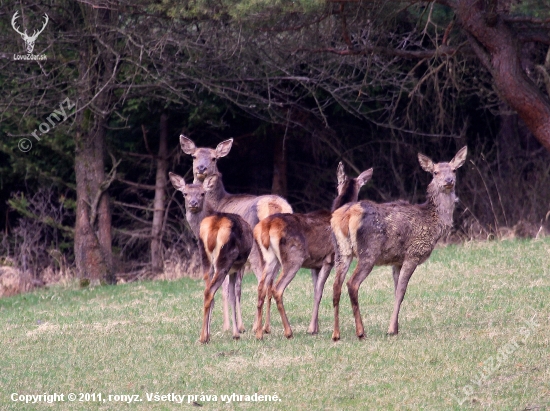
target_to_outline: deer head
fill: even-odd
[[[467,146],[465,146],[459,150],[452,160],[448,162],[433,163],[431,159],[424,155],[419,153],[418,157],[421,167],[426,171],[432,174],[433,179],[430,185],[434,186],[439,192],[448,193],[454,191],[456,180],[456,170],[464,164],[467,154]]]
[[[201,184],[186,184],[184,178],[174,173],[170,172],[169,175],[171,181],[175,189],[179,191],[183,194],[185,202],[185,207],[187,211],[193,214],[199,213],[203,209],[205,197],[205,190]]]
[[[192,156],[193,160],[193,173],[195,182],[199,181],[203,182],[206,177],[218,173],[216,162],[218,159],[227,155],[232,147],[233,139],[226,140],[218,144],[217,149],[203,148],[197,148],[194,142],[188,138],[180,134],[180,144],[183,152]]]
[[[205,199],[205,194],[213,189],[219,176],[216,174],[206,177],[204,182],[201,184],[186,184],[184,178],[174,173],[169,172],[169,177],[175,189],[181,192],[184,197],[186,210],[193,214],[199,213],[203,210]]]
[[[337,170],[337,192],[340,196],[346,188],[349,181],[354,180],[357,191],[371,179],[373,174],[373,169],[371,168],[362,172],[356,179],[352,179],[346,175],[343,163],[339,162]]]
[[[31,54],[33,51],[36,39],[42,32],[45,28],[49,20],[48,14],[44,14],[44,21],[43,25],[41,29],[37,31],[37,30],[34,31],[32,36],[28,36],[26,30],[22,33],[16,25],[16,21],[18,17],[18,11],[16,11],[11,21],[13,29],[19,34],[20,34],[26,45],[26,50],[28,54]]]

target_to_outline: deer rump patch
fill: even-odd
[[[203,219],[200,225],[199,237],[203,243],[205,250],[211,260],[216,260],[222,247],[227,244],[230,238],[233,224],[231,220],[226,217],[210,216]]]
[[[257,210],[257,216],[260,221],[271,215],[278,213],[292,213],[292,208],[284,200],[279,197],[275,196],[263,196],[259,198],[256,206]]]

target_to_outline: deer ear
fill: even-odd
[[[217,180],[220,177],[216,174],[213,174],[206,177],[202,184],[204,189],[208,192],[211,191],[215,188]]]
[[[170,172],[169,173],[169,177],[172,184],[176,190],[182,191],[185,187],[186,186],[184,178],[174,173]]]
[[[452,169],[455,170],[462,166],[464,163],[466,159],[467,153],[467,146],[464,146],[463,148],[459,150],[452,160],[449,163]]]
[[[367,170],[362,172],[357,178],[356,181],[358,185],[359,189],[360,188],[365,184],[372,178],[373,172],[373,168],[371,168]]]
[[[343,163],[341,162],[339,162],[337,169],[337,180],[338,186],[341,186],[345,182],[347,177],[346,176],[344,169]]]
[[[424,170],[430,173],[433,173],[434,167],[433,161],[428,157],[420,153],[418,153],[418,159],[421,166]]]
[[[192,155],[193,155],[197,148],[194,142],[188,138],[183,135],[180,135],[180,143],[182,151],[187,154]]]
[[[233,143],[233,139],[232,138],[219,143],[216,149],[216,154],[218,158],[223,157],[225,157],[229,152],[231,148]]]

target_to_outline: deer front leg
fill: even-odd
[[[264,274],[261,279],[258,285],[258,292],[257,309],[255,327],[256,339],[263,339],[262,318],[262,312],[266,291],[265,282],[266,284],[266,276],[267,274],[264,270]]]
[[[329,275],[333,265],[332,263],[327,263],[325,262],[321,269],[318,273],[317,280],[314,285],[314,302],[311,321],[307,332],[313,335],[319,333],[318,316],[319,308],[323,293],[324,287]]]
[[[353,313],[355,320],[356,330],[356,334],[359,339],[364,339],[364,329],[360,313],[358,298],[358,292],[361,284],[371,271],[374,265],[374,263],[370,261],[366,261],[359,259],[355,270],[351,278],[347,283],[348,291],[350,298]]]
[[[235,285],[238,273],[233,273],[228,275],[226,280],[228,280],[229,284],[229,293],[228,298],[231,306],[232,312],[232,330],[234,339],[240,339],[240,334],[237,325],[237,313],[236,300]]]
[[[271,302],[273,295],[273,277],[269,277],[271,278],[270,282],[266,283],[265,288],[266,286],[267,294],[266,316],[266,317],[265,326],[264,324],[263,331],[268,334],[271,332],[270,321],[271,306]]]
[[[255,330],[257,340],[263,338],[262,318],[262,310],[266,294],[271,287],[271,284],[273,280],[273,277],[278,269],[279,265],[278,260],[274,258],[264,264],[264,269],[263,274],[260,281],[258,285],[258,298],[256,318],[257,318],[257,326]]]
[[[387,334],[390,335],[398,335],[398,318],[401,304],[403,300],[407,289],[408,283],[418,264],[416,261],[405,261],[401,269],[397,286],[395,292],[395,296],[394,309],[391,318]]]
[[[251,268],[253,272],[257,279],[258,283],[261,281],[263,275],[264,269],[264,264],[262,259],[260,250],[258,246],[254,240],[252,247],[248,260],[250,262]],[[255,333],[257,331],[259,319],[256,313],[252,329]]]
[[[397,287],[399,279],[400,272],[401,270],[401,266],[399,265],[396,265],[392,266],[392,273],[394,284],[394,296],[397,290]]]
[[[345,255],[338,256],[337,254],[336,261],[336,272],[335,281],[333,287],[333,297],[334,319],[334,327],[332,337],[332,341],[337,341],[340,339],[339,316],[339,305],[341,293],[342,285],[352,260],[352,255]]]
[[[242,281],[244,272],[244,268],[240,268],[236,274],[235,291],[236,300],[237,318],[237,326],[240,333],[244,333],[246,330],[243,323],[241,307],[241,299]]]
[[[222,302],[223,322],[223,326],[222,328],[224,332],[230,330],[229,309],[228,297],[229,293],[229,279],[227,276],[223,283],[222,288]]]

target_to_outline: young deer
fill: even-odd
[[[180,134],[180,144],[183,152],[193,157],[193,167],[194,183],[202,182],[207,177],[211,175],[219,175],[215,185],[212,190],[207,193],[208,201],[216,210],[223,212],[234,213],[243,217],[252,228],[260,221],[267,216],[277,213],[292,213],[292,207],[282,198],[275,195],[266,195],[258,196],[243,194],[230,194],[226,192],[219,172],[216,163],[218,159],[227,156],[232,146],[233,140],[231,139],[219,143],[216,149],[204,148],[197,148],[194,142]],[[259,282],[263,271],[263,264],[259,250],[255,242],[254,243],[249,258],[252,270]],[[227,308],[224,299],[224,330],[228,329]],[[254,328],[257,328],[257,317],[254,322]],[[226,293],[226,289],[224,284],[224,298]],[[242,279],[242,272],[238,273]]]
[[[398,334],[398,315],[410,278],[417,266],[428,259],[436,243],[452,226],[452,216],[457,198],[455,194],[456,170],[465,163],[468,147],[463,147],[449,163],[443,162],[435,164],[428,157],[418,154],[421,167],[432,174],[433,178],[427,189],[427,200],[424,204],[412,205],[402,201],[382,204],[365,201],[348,204],[333,212],[331,223],[336,251],[336,276],[333,288],[334,328],[332,339],[336,341],[340,339],[339,318],[339,306],[342,284],[353,257],[357,257],[357,266],[347,284],[356,326],[356,334],[360,339],[365,336],[358,303],[358,291],[361,283],[369,274],[375,265],[391,265],[393,269],[394,291],[395,303],[387,334],[394,335]]]
[[[244,328],[240,316],[240,286],[237,286],[237,272],[242,269],[248,258],[253,242],[252,230],[246,221],[236,214],[216,212],[205,198],[206,193],[213,188],[218,177],[214,175],[207,177],[203,184],[185,184],[184,178],[173,173],[169,173],[170,179],[174,187],[185,196],[186,217],[193,232],[197,238],[203,267],[205,284],[204,299],[204,312],[203,323],[200,338],[200,343],[207,343],[210,338],[210,325],[215,293],[227,277],[229,278],[228,297],[232,310],[232,324],[233,338],[238,339],[240,330]]]
[[[262,330],[262,308],[266,295],[270,289],[275,300],[283,323],[285,337],[292,338],[292,331],[283,304],[283,293],[298,271],[302,267],[311,269],[314,289],[314,301],[312,317],[308,330],[312,335],[318,333],[318,310],[326,280],[334,264],[334,248],[329,238],[331,234],[330,222],[331,212],[322,210],[304,214],[276,214],[265,218],[256,225],[253,232],[256,241],[261,251],[265,263],[262,277],[258,286],[258,293],[257,316],[259,320],[255,338],[262,339],[264,331],[270,332],[269,301],[266,316],[266,327]],[[333,201],[332,211],[351,201],[357,201],[360,188],[372,177],[372,168],[363,172],[357,179],[349,178],[344,171],[343,164],[339,163],[337,172],[338,186],[337,185],[338,197]],[[272,286],[276,274],[282,265],[282,272],[275,286]]]

